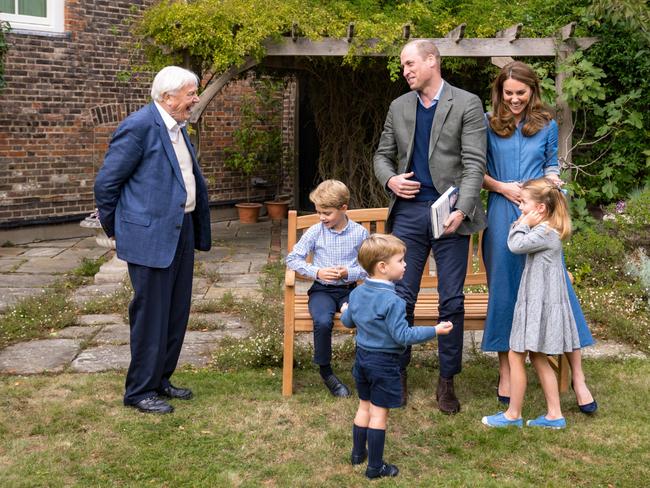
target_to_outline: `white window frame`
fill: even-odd
[[[46,0],[47,17],[42,17],[14,14],[0,13],[0,20],[8,21],[12,29],[16,31],[31,31],[57,33],[61,33],[65,32],[64,17],[65,0]]]

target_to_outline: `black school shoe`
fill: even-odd
[[[165,401],[156,395],[143,399],[138,402],[134,404],[129,404],[128,406],[136,409],[144,413],[166,414],[174,412],[174,408]]]
[[[380,468],[372,468],[369,466],[366,471],[366,477],[370,479],[374,479],[384,477],[394,477],[399,474],[399,470],[396,465],[391,464],[383,463]]]
[[[340,381],[333,373],[323,380],[330,392],[333,396],[338,397],[344,398],[350,396],[350,391],[347,386]]]
[[[354,465],[358,465],[362,464],[366,461],[368,453],[368,450],[363,450],[365,451],[361,454],[356,454],[352,451],[351,458],[351,464]]]
[[[161,396],[170,398],[174,398],[184,400],[188,400],[192,398],[193,394],[190,389],[180,388],[174,386],[170,384],[168,386],[162,389],[157,393]]]

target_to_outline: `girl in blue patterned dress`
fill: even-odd
[[[489,295],[488,309],[482,344],[483,351],[497,351],[499,358],[499,382],[497,396],[502,403],[509,403],[510,373],[508,363],[509,340],[518,287],[525,262],[525,256],[512,254],[507,247],[508,228],[521,215],[518,207],[521,195],[521,182],[544,176],[561,186],[557,156],[558,138],[558,126],[541,100],[539,81],[533,70],[524,63],[516,61],[503,67],[492,87],[493,112],[486,115],[488,130],[487,174],[484,179],[484,187],[489,191],[487,216],[489,224],[483,235],[483,256],[488,277]],[[581,362],[581,354],[579,349],[566,355],[571,365],[573,386],[580,410],[584,413],[596,412],[597,406],[586,384]],[[568,293],[582,348],[594,342],[570,282],[568,282]]]

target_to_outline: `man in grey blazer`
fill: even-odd
[[[436,393],[439,408],[443,413],[454,414],[461,408],[454,391],[453,377],[461,371],[463,339],[464,305],[463,289],[471,234],[485,228],[486,222],[479,195],[486,166],[486,130],[482,105],[477,96],[452,86],[441,78],[440,53],[432,41],[416,40],[405,45],[400,56],[404,76],[412,91],[394,100],[391,104],[374,159],[375,176],[391,195],[388,222],[388,229],[407,244],[405,276],[397,285],[397,293],[406,300],[407,320],[413,325],[415,304],[426,259],[432,249],[439,279],[439,313],[441,321],[450,320],[454,326],[452,333],[438,340],[440,375]],[[440,239],[433,239],[429,206],[452,185],[460,189],[454,210],[445,224],[445,233]],[[403,405],[407,399],[406,369],[410,361],[410,347],[401,360],[403,395]]]

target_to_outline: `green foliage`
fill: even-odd
[[[265,77],[257,81],[253,85],[255,89],[254,95],[244,97],[241,107],[241,119],[239,127],[233,131],[233,144],[225,148],[226,158],[224,162],[227,167],[238,170],[246,177],[247,199],[250,199],[250,176],[260,169],[272,169],[278,186],[280,182],[281,174],[279,170],[282,160],[281,115],[282,101],[278,94],[283,86],[282,82]]]
[[[565,252],[568,270],[572,273],[577,284],[602,284],[614,282],[621,277],[621,271],[624,260],[624,245],[620,240],[605,233],[596,231],[592,228],[587,228],[575,234],[565,246]]]
[[[0,20],[0,90],[5,86],[4,69],[4,59],[7,52],[9,48],[6,38],[6,34],[11,30],[8,22]]]
[[[325,37],[346,37],[349,24],[354,23],[354,36],[352,43],[357,53],[380,52],[396,55],[403,42],[402,27],[407,24],[411,26],[411,37],[441,37],[461,23],[467,23],[467,36],[490,37],[497,31],[519,22],[525,23],[525,36],[551,35],[558,27],[576,19],[576,6],[585,6],[587,1],[531,0],[514,2],[506,0],[414,0],[409,2],[377,0],[269,0],[262,2],[251,0],[196,0],[192,2],[175,2],[161,1],[147,10],[136,32],[153,68],[181,60],[184,52],[189,54],[201,69],[219,73],[234,65],[240,65],[248,55],[260,59],[264,52],[264,41],[290,34],[294,24],[299,29],[299,34],[313,40]],[[352,52],[343,62],[354,64],[359,61]],[[371,46],[366,42],[371,39],[375,40]]]
[[[92,277],[98,272],[101,265],[107,261],[106,257],[102,257],[95,259],[87,258],[83,258],[81,264],[75,269],[72,272],[74,275],[84,277]]]
[[[0,349],[10,344],[43,336],[46,332],[62,329],[75,323],[76,317],[76,309],[69,301],[68,293],[59,287],[47,291],[40,295],[25,298],[21,300],[8,310],[4,315],[0,316]]]
[[[628,200],[608,207],[607,219],[605,222],[607,228],[621,238],[628,250],[632,250],[638,247],[643,247],[650,248],[650,185],[644,188],[632,192]]]
[[[589,28],[589,34],[599,37],[599,42],[584,53],[577,53],[564,64],[570,79],[566,81],[564,93],[570,105],[576,112],[575,148],[573,154],[573,167],[570,172],[573,177],[575,194],[582,198],[587,206],[619,200],[636,187],[650,182],[650,168],[648,140],[650,124],[650,113],[647,109],[650,104],[650,36],[648,32],[649,11],[647,3],[634,0],[595,0],[583,13],[581,23]]]

